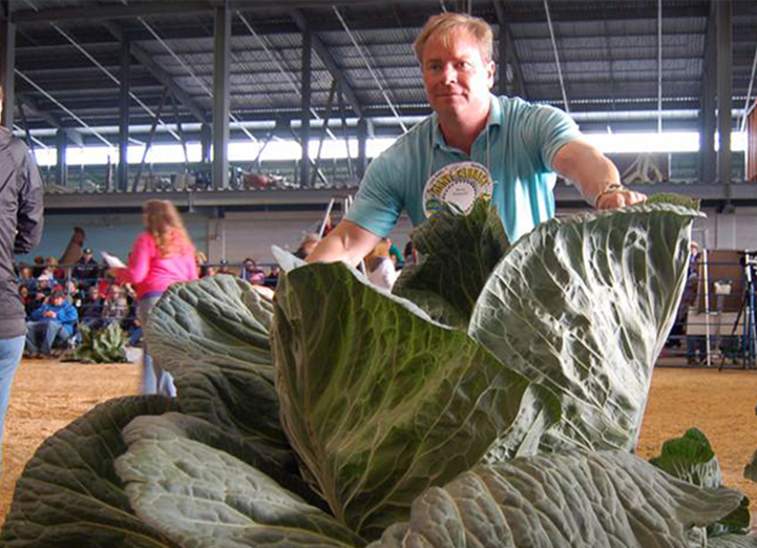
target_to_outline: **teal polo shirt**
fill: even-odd
[[[439,128],[436,112],[420,122],[371,162],[367,169],[354,202],[345,218],[382,238],[390,233],[402,212],[406,211],[415,227],[424,221],[423,190],[430,176],[446,165],[460,162],[473,161],[487,167],[493,181],[492,202],[500,214],[509,240],[513,242],[539,224],[553,217],[555,208],[553,190],[557,175],[552,170],[552,158],[564,144],[581,137],[577,125],[565,112],[550,106],[531,104],[518,98],[492,96],[490,113],[486,127],[473,143],[470,156],[446,144]]]

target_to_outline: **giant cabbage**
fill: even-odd
[[[172,287],[157,305],[147,328],[147,341],[158,364],[175,374],[179,397],[159,405],[113,400],[52,437],[32,458],[20,482],[0,538],[8,546],[364,546],[407,546],[612,545],[751,545],[753,537],[730,534],[711,539],[697,535],[701,529],[740,509],[742,495],[722,487],[690,485],[631,455],[646,400],[651,368],[668,330],[683,287],[691,225],[698,212],[685,203],[661,202],[551,221],[510,245],[487,203],[478,203],[468,218],[445,210],[415,234],[424,262],[402,276],[395,296],[373,287],[358,272],[342,264],[301,265],[290,260],[273,303],[243,281],[221,276]],[[104,425],[82,431],[78,424]]]

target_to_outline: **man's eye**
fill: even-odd
[[[441,64],[437,63],[432,63],[426,66],[429,71],[435,72],[439,72],[437,71],[441,70]]]
[[[469,70],[472,68],[472,64],[470,62],[466,61],[460,61],[458,65],[460,69],[468,71]]]

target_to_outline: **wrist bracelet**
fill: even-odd
[[[600,199],[609,194],[614,193],[620,191],[627,190],[621,183],[614,182],[616,183],[611,183],[600,192],[594,199],[594,205],[595,209],[598,208],[599,203]]]

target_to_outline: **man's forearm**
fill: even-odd
[[[305,259],[309,262],[330,262],[343,261],[353,266],[357,265],[375,246],[381,239],[376,235],[349,221],[343,220],[336,227],[327,237],[320,241],[311,254]]]
[[[333,232],[320,241],[313,251],[306,258],[306,262],[330,262],[343,261],[354,266],[361,260],[359,259],[352,261],[345,247],[345,243],[342,238],[338,237]]]
[[[584,198],[590,203],[594,205],[598,196],[609,187],[620,184],[620,175],[614,164],[596,148],[582,141],[576,141],[567,144],[558,152],[553,163],[556,170],[562,175],[575,183]]]

